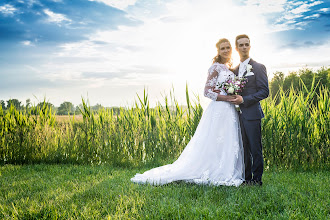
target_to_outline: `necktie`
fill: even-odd
[[[240,63],[239,72],[239,77],[242,77],[245,71],[245,65],[242,63]]]

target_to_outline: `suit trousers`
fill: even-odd
[[[245,180],[252,180],[261,181],[263,172],[264,163],[262,151],[261,134],[261,119],[255,120],[247,120],[240,114],[240,122],[244,151],[245,174]]]

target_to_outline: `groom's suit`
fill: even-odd
[[[260,105],[259,101],[268,97],[269,93],[268,80],[266,68],[263,64],[258,63],[252,59],[250,59],[249,63],[252,67],[252,69],[248,75],[246,70],[242,75],[247,77],[248,81],[241,95],[244,101],[240,106],[242,112],[240,115],[240,121],[243,143],[244,148],[245,176],[245,180],[248,181],[253,180],[257,181],[261,181],[262,176],[263,172],[263,157],[262,153],[261,132],[261,119],[265,116]],[[238,75],[239,69],[238,65],[234,70],[235,75]]]

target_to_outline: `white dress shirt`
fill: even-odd
[[[239,72],[238,76],[241,77],[242,77],[244,73],[246,70],[247,65],[249,62],[251,58],[247,58],[249,59],[244,60],[246,61],[240,62],[239,68]]]

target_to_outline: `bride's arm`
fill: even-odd
[[[209,98],[215,101],[229,101],[230,97],[231,96],[222,95],[218,94],[218,93],[213,91],[214,86],[215,87],[217,80],[218,76],[218,72],[214,69],[210,71],[208,75],[207,80],[205,84],[204,92],[204,96]]]

